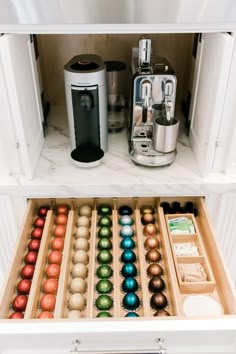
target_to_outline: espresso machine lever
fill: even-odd
[[[171,102],[168,101],[166,97],[165,96],[164,107],[165,105],[166,118],[169,123],[171,119],[171,111],[172,105],[171,107]]]
[[[151,104],[152,92],[152,85],[151,81],[147,80],[143,80],[143,81],[141,84],[141,97],[143,101],[142,110],[142,122],[144,123],[148,122],[147,121],[148,108],[149,108]]]
[[[139,42],[139,63],[138,63],[140,70],[147,68],[150,68],[151,64],[151,39],[146,38],[142,38]]]
[[[162,88],[164,96],[166,97],[167,96],[172,96],[174,91],[173,82],[170,80],[166,80],[164,83]]]
[[[171,118],[171,113],[172,109],[173,109],[171,100],[167,98],[171,98],[171,97],[173,94],[174,90],[173,86],[173,82],[170,80],[166,80],[165,82],[163,81],[162,89],[162,93],[164,98],[164,104],[166,116],[167,121],[170,122]]]

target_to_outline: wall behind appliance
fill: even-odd
[[[127,79],[126,92],[123,93],[129,96],[131,80],[130,67],[132,47],[137,47],[141,34],[85,34],[81,35],[75,34],[59,35],[39,35],[39,47],[41,60],[43,81],[46,92],[51,105],[61,106],[65,104],[63,68],[66,62],[70,60],[73,56],[80,54],[91,53],[100,55],[104,61],[109,60],[115,60],[124,61],[127,65]],[[167,58],[176,72],[178,80],[177,98],[177,102],[180,103],[182,99],[186,97],[191,77],[191,63],[193,38],[194,34],[153,34],[149,36],[152,40],[153,49],[156,54]]]

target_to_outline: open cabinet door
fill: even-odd
[[[11,142],[6,141],[5,151],[6,155],[10,152],[8,159],[15,155],[14,157],[19,156],[19,164],[18,171],[14,171],[10,163],[9,168],[9,173],[22,173],[28,178],[32,178],[37,165],[44,141],[43,126],[42,124],[43,116],[37,72],[34,49],[34,45],[31,39],[30,35],[16,34],[7,34],[0,37],[0,61],[6,94],[5,109],[6,114],[2,117],[3,123],[2,127],[6,126],[8,132],[12,130]],[[11,154],[10,149],[10,145],[11,149],[18,149],[18,153]],[[0,134],[0,136],[4,134],[4,129]],[[14,147],[11,145],[15,139]]]
[[[232,57],[234,42],[234,37],[227,33],[207,33],[201,35],[199,38],[193,82],[192,99],[190,109],[190,140],[193,152],[197,161],[200,170],[203,176],[207,176],[212,171],[217,145],[218,132],[223,111]]]

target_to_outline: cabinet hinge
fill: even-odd
[[[217,139],[215,143],[216,148],[219,147],[220,143],[219,139],[218,141]]]
[[[20,149],[20,143],[18,142],[16,142],[16,148],[19,149]]]

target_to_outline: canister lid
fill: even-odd
[[[98,64],[92,61],[86,60],[78,60],[78,61],[72,64],[71,67],[74,70],[78,70],[79,72],[84,71],[88,71],[97,69],[99,66]]]
[[[183,310],[185,315],[188,316],[203,316],[218,315],[222,315],[224,314],[224,310],[222,306],[217,300],[217,299],[210,295],[189,295],[184,299],[183,304]]]

